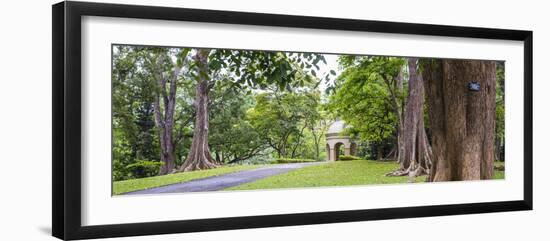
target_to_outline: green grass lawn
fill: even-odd
[[[334,186],[360,185],[377,184],[408,183],[408,177],[386,177],[385,174],[398,168],[398,164],[394,162],[383,162],[360,160],[355,161],[349,161],[329,162],[317,165],[301,168],[287,173],[266,178],[253,182],[229,188],[225,190],[248,190],[263,189],[286,188],[311,187]],[[504,179],[504,173],[502,170],[495,172],[495,179]],[[415,182],[423,182],[426,176],[416,178]]]
[[[236,165],[232,166],[226,166],[213,169],[196,171],[179,173],[160,176],[136,179],[120,181],[115,181],[113,184],[113,195],[123,194],[128,192],[140,190],[172,184],[189,181],[196,179],[204,178],[214,176],[245,170],[248,170],[258,168],[265,166],[266,165]]]
[[[377,184],[408,183],[408,177],[386,177],[385,174],[398,168],[398,164],[394,162],[384,162],[361,160],[349,161],[328,162],[306,167],[291,171],[287,173],[273,176],[249,183],[229,188],[224,190],[244,190],[305,187],[340,186]],[[203,178],[263,167],[267,165],[236,165],[232,166],[226,166],[213,169],[172,174],[161,176],[120,181],[113,182],[113,195],[121,194],[134,191],[157,187]],[[495,171],[494,179],[504,179],[504,171]],[[416,178],[415,182],[424,182],[425,176]],[[503,166],[504,162],[495,162],[495,166]]]

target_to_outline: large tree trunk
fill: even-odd
[[[174,148],[172,142],[172,137],[171,132],[169,128],[164,128],[164,129],[160,131],[160,135],[161,153],[160,152],[161,158],[161,162],[163,162],[163,164],[160,168],[159,173],[159,175],[165,175],[171,173],[175,167],[175,161]]]
[[[417,71],[417,58],[408,58],[409,76],[409,92],[406,104],[401,128],[399,128],[398,161],[400,165],[399,169],[387,174],[389,176],[401,176],[408,175],[412,177],[428,174],[431,163],[431,149],[424,128],[423,114],[424,92],[424,86],[422,76]]]
[[[211,50],[198,50],[195,56],[195,60],[198,68],[198,82],[196,88],[196,95],[194,105],[196,109],[196,118],[192,143],[186,160],[179,169],[180,172],[187,171],[200,170],[213,168],[218,166],[211,156],[211,155],[208,143],[208,127],[209,123],[208,116],[208,95],[210,87],[209,84],[208,61],[208,56]]]
[[[434,156],[429,178],[429,181],[446,181],[491,179],[493,174],[495,122],[495,101],[496,65],[494,61],[465,60],[438,60],[431,59],[423,61],[424,77],[426,81],[426,87],[428,99],[430,121],[432,132],[432,144]],[[475,82],[480,83],[479,91],[469,89],[468,84]]]
[[[177,86],[177,77],[181,69],[177,65],[169,77],[165,77],[162,72],[158,74],[157,81],[160,91],[156,94],[153,106],[153,109],[155,117],[155,124],[158,130],[161,150],[160,153],[160,159],[163,164],[160,168],[159,175],[164,175],[170,173],[174,170],[175,166],[174,144],[173,139],[174,117],[175,106],[176,98],[175,98]],[[161,113],[160,101],[162,97],[164,108],[164,113]],[[157,66],[161,66],[163,60],[161,56],[158,60]],[[169,90],[166,90],[166,85],[168,80],[170,80]]]

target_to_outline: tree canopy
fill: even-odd
[[[335,120],[342,120],[345,124],[344,132],[338,134],[348,136],[358,147],[358,158],[397,160],[401,167],[389,175],[422,175],[430,173],[433,140],[439,141],[442,133],[441,123],[451,120],[434,118],[435,108],[439,108],[436,98],[442,98],[434,88],[439,84],[436,80],[456,81],[447,77],[438,64],[446,64],[455,68],[453,74],[460,77],[477,78],[485,75],[490,81],[482,82],[492,88],[494,75],[494,94],[485,95],[488,110],[478,111],[494,113],[494,126],[488,121],[485,126],[494,129],[483,138],[492,140],[494,159],[504,160],[504,113],[504,62],[457,62],[407,57],[339,55],[328,62],[325,54],[251,50],[211,49],[114,45],[112,55],[112,92],[113,180],[121,180],[214,168],[225,165],[244,164],[267,164],[279,159],[325,160],[329,156],[326,147],[326,131]],[[490,71],[476,74],[478,65],[487,67]]]

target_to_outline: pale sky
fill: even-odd
[[[337,61],[338,55],[334,54],[323,54],[327,63],[328,64],[325,64],[321,62],[319,66],[320,67],[319,74],[316,76],[323,77],[328,74],[330,74],[330,70],[334,70],[336,73],[336,75],[330,75],[330,79],[329,82],[330,84],[334,83],[334,80],[340,75],[341,71],[339,68]],[[324,92],[327,86],[326,82],[324,81],[323,80],[319,86],[320,90]]]

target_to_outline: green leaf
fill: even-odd
[[[310,72],[315,78],[316,76],[316,72],[313,70],[311,70]]]

